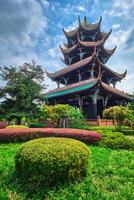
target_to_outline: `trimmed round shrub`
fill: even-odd
[[[47,186],[54,185],[58,183],[62,183],[66,181],[72,182],[73,181],[81,180],[86,174],[88,162],[89,155],[90,153],[88,147],[83,143],[79,141],[71,139],[65,138],[39,138],[41,139],[37,139],[27,142],[20,147],[15,158],[15,165],[17,174],[23,178],[27,181],[33,184],[33,183],[37,183],[38,184],[42,183]]]
[[[10,125],[5,128],[29,128],[27,126],[23,125]]]

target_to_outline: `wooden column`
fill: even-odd
[[[112,80],[113,87],[115,88],[116,84],[117,84],[117,80]]]
[[[83,98],[79,95],[77,95],[78,102],[80,110],[82,111],[83,102]]]
[[[93,107],[92,115],[92,119],[97,119],[97,95],[99,91],[98,88],[93,95],[90,95],[92,99],[92,109]]]
[[[55,82],[57,83],[57,87],[60,88],[60,81]]]
[[[103,104],[103,109],[105,109],[107,105],[108,100],[108,96],[106,96],[102,98]]]
[[[82,76],[79,70],[77,71],[78,75],[77,73],[79,81],[80,83],[81,79]]]
[[[92,78],[94,78],[94,68],[93,67],[89,70],[91,77]]]
[[[64,82],[67,87],[68,83],[69,78],[63,77]]]
[[[91,94],[92,102],[92,119],[97,119],[97,94],[93,94],[92,96]]]

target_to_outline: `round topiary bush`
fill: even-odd
[[[67,181],[74,181],[81,180],[86,174],[89,156],[90,152],[87,146],[83,143],[79,141],[71,139],[63,138],[41,138],[39,139],[35,139],[31,141],[27,142],[20,147],[15,158],[15,166],[17,174],[27,181],[28,182],[40,184],[41,183],[45,184],[47,186]]]

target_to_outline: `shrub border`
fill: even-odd
[[[47,137],[63,137],[75,139],[88,143],[95,143],[100,141],[102,136],[98,133],[94,131],[90,131],[78,129],[62,128],[30,128],[16,129],[10,128],[12,129],[7,128],[9,129],[1,129],[0,132],[0,143],[15,142],[22,141],[26,141],[31,140],[36,138]]]

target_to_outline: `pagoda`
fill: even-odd
[[[79,107],[87,119],[96,119],[98,115],[102,116],[102,113],[105,108],[116,105],[126,105],[127,102],[130,101],[130,97],[128,94],[116,89],[116,83],[121,81],[126,75],[127,71],[121,74],[115,72],[109,68],[106,64],[108,60],[113,54],[115,52],[116,46],[112,49],[106,49],[104,46],[106,41],[110,35],[112,31],[106,32],[101,32],[101,27],[102,16],[99,21],[99,22],[94,24],[88,23],[87,18],[84,18],[83,23],[78,16],[78,18],[79,26],[73,30],[68,32],[63,29],[63,31],[66,37],[67,41],[63,46],[65,47],[59,46],[61,51],[63,55],[62,62],[67,66],[60,70],[53,73],[46,71],[48,77],[53,81],[57,82],[57,88],[48,92],[44,94],[44,100],[47,100],[50,105],[57,104],[68,104],[77,107]]]

